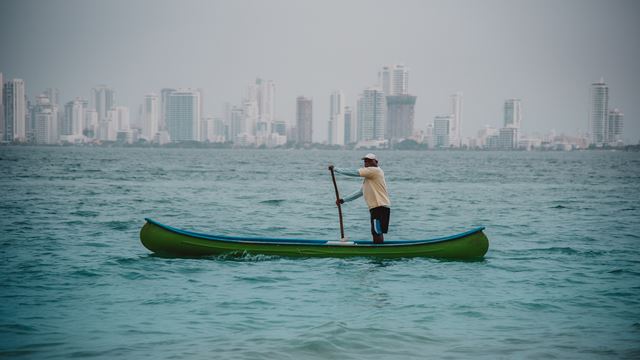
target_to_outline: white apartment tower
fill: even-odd
[[[176,90],[177,89],[169,88],[163,88],[160,93],[160,108],[159,129],[162,130],[166,130],[166,117],[168,102],[168,98],[170,94]]]
[[[154,137],[159,130],[159,121],[160,115],[159,98],[157,94],[151,93],[146,95],[145,95],[143,107],[142,126],[142,135],[149,141],[153,141]]]
[[[37,97],[35,109],[35,142],[38,144],[53,144],[57,143],[58,137],[58,132],[57,134],[58,127],[57,122],[58,118],[56,105],[50,102],[50,99],[44,94]]]
[[[247,92],[244,101],[246,120],[248,124],[248,129],[252,135],[258,135],[265,136],[272,132],[273,123],[275,120],[275,85],[273,81],[257,78],[254,84],[250,84],[247,88]]]
[[[0,71],[0,140],[4,140],[4,130],[5,126],[4,119],[4,107],[3,103],[4,99],[4,95],[3,89],[4,91],[4,84],[3,75]]]
[[[449,137],[450,137],[450,144],[455,147],[460,147],[462,139],[461,132],[461,125],[463,109],[463,94],[460,92],[451,95],[451,117]]]
[[[358,141],[377,140],[384,140],[385,135],[386,115],[386,104],[385,95],[380,87],[373,87],[365,89],[358,99],[357,111],[358,123]]]
[[[623,122],[624,114],[618,109],[614,109],[609,111],[608,118],[608,126],[607,130],[608,134],[608,143],[614,146],[622,143],[623,129]]]
[[[346,98],[342,90],[337,90],[332,93],[330,97],[330,115],[328,127],[328,145],[345,145],[345,120],[344,111],[346,104]]]
[[[63,122],[61,131],[61,135],[68,135],[76,137],[79,137],[83,135],[84,126],[86,115],[86,101],[80,98],[77,98],[66,103]]]
[[[166,126],[172,141],[200,141],[201,97],[201,92],[196,89],[178,89],[167,95],[166,122]]]
[[[408,95],[408,73],[409,69],[403,64],[392,65],[384,66],[379,72],[379,84],[385,96],[400,95]]]
[[[3,137],[3,141],[11,142],[16,141],[26,141],[26,116],[27,112],[25,88],[25,82],[21,79],[13,79],[4,84],[3,91],[4,118]]]
[[[589,117],[591,130],[591,143],[597,146],[601,146],[608,141],[608,113],[609,91],[608,87],[602,78],[601,78],[599,82],[592,83],[591,87],[590,102],[591,100]]]

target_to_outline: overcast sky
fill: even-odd
[[[58,87],[65,102],[77,96],[88,98],[92,87],[103,83],[115,88],[119,105],[129,106],[134,115],[145,94],[166,87],[190,87],[203,88],[205,116],[220,116],[223,102],[239,103],[246,86],[258,77],[276,82],[276,116],[292,124],[295,120],[295,98],[300,95],[314,98],[314,141],[326,141],[330,91],[343,88],[350,106],[355,106],[356,96],[365,88],[376,83],[378,70],[385,64],[403,63],[409,67],[409,92],[416,96],[416,127],[423,130],[433,117],[450,112],[449,95],[460,90],[464,95],[462,135],[473,136],[484,124],[501,127],[504,99],[522,98],[524,132],[545,132],[551,129],[569,134],[588,130],[589,85],[603,77],[610,90],[610,106],[620,108],[624,113],[626,140],[636,143],[640,140],[640,0],[568,0],[352,1],[346,0],[234,1],[2,0],[0,4],[0,70],[6,79],[24,78],[30,98],[48,87]]]

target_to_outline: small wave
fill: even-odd
[[[98,272],[95,272],[90,270],[84,269],[80,269],[82,270],[77,270],[72,272],[72,273],[69,275],[83,278],[90,277],[98,277],[102,275]]]
[[[74,215],[84,217],[97,217],[99,214],[99,212],[93,211],[83,210],[79,210],[71,213],[71,215]]]
[[[282,199],[271,199],[269,200],[260,201],[261,204],[272,205],[279,205],[286,200]]]
[[[555,209],[566,209],[569,207],[561,205],[557,205],[550,208]]]
[[[17,334],[29,334],[37,332],[37,330],[35,327],[19,324],[0,324],[0,332],[4,332],[3,333],[7,332]]]
[[[110,221],[105,223],[110,229],[117,230],[128,230],[130,227],[130,222],[122,221]]]

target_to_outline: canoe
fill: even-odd
[[[159,255],[178,256],[203,256],[227,254],[235,255],[256,254],[303,257],[342,257],[359,256],[385,258],[426,257],[457,259],[475,259],[482,258],[488,250],[488,239],[483,232],[484,227],[480,227],[456,235],[425,240],[386,241],[382,244],[375,244],[370,240],[345,241],[293,239],[289,238],[243,237],[204,234],[175,228],[147,218],[140,232],[141,243],[149,250]]]

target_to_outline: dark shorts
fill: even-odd
[[[383,234],[388,232],[389,221],[390,217],[390,208],[382,206],[370,209],[371,219],[371,231],[373,235],[378,235]]]

